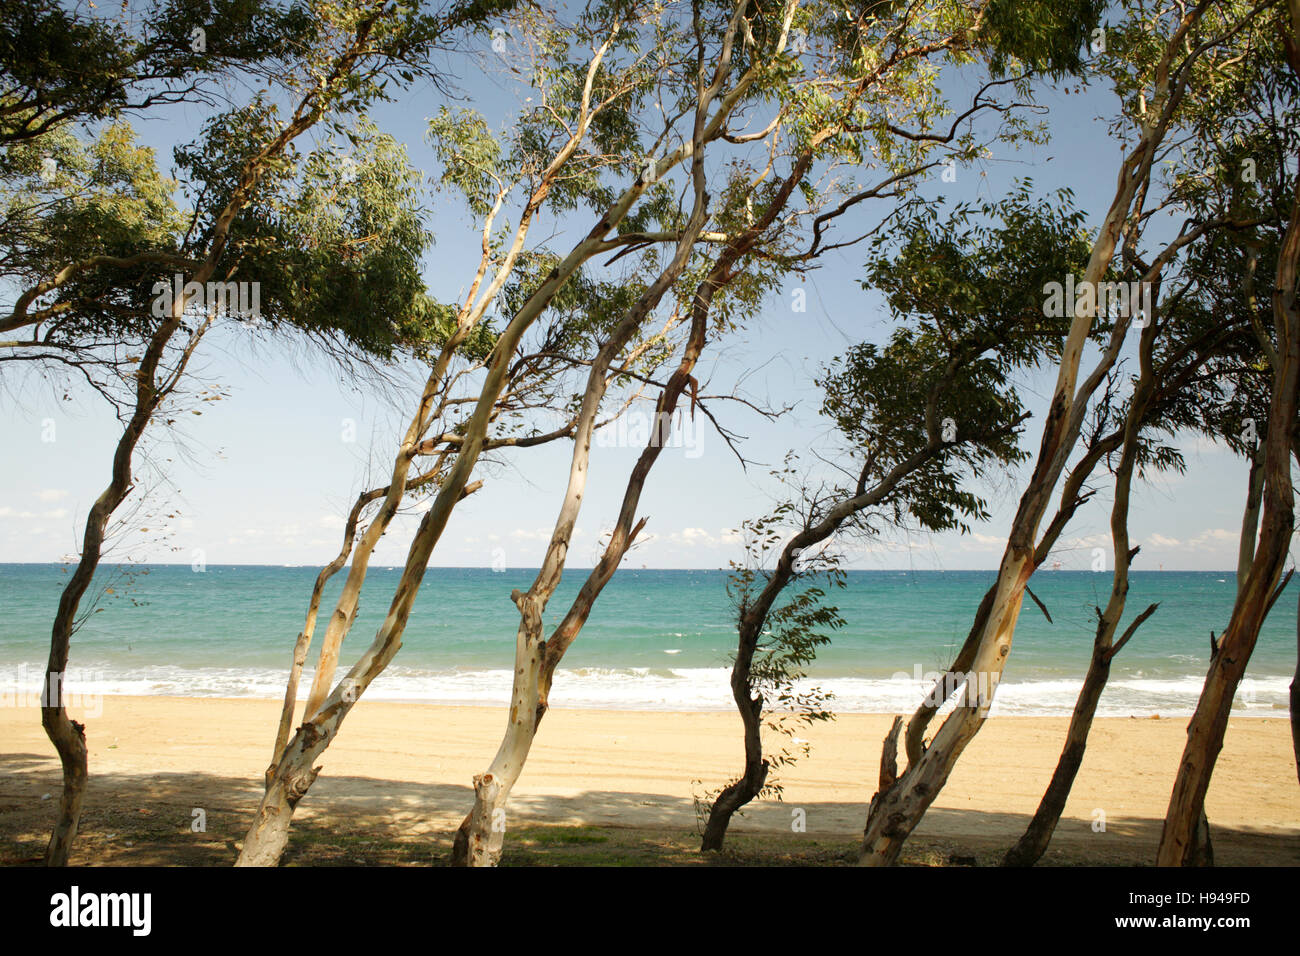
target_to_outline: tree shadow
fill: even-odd
[[[864,804],[844,802],[795,803],[765,802],[753,805],[732,824],[724,854],[699,855],[696,807],[690,796],[592,789],[559,794],[524,790],[513,795],[507,812],[505,864],[699,865],[703,864],[816,865],[852,863],[866,813]],[[261,781],[201,772],[148,774],[104,773],[92,775],[72,862],[83,865],[231,865],[261,795]],[[284,865],[438,865],[447,861],[455,828],[473,801],[470,786],[323,775],[298,809]],[[5,783],[0,794],[0,865],[39,863],[55,813],[60,782],[57,762],[43,754],[0,754]],[[1026,815],[934,807],[908,844],[902,862],[923,865],[995,865],[1027,825]],[[1044,865],[1145,865],[1153,862],[1162,821],[1142,818],[1109,819],[1103,832],[1094,830],[1092,820],[1062,819]],[[1217,862],[1228,865],[1300,865],[1300,843],[1291,830],[1213,827]]]

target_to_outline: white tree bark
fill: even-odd
[[[693,154],[696,142],[707,143],[722,137],[731,114],[761,73],[761,66],[750,67],[725,94],[719,94],[726,71],[718,71],[719,83],[711,98],[718,106],[696,138],[677,147],[658,160],[652,176],[640,178],[626,189],[523,304],[498,337],[473,412],[457,447],[457,454],[431,506],[421,520],[408,549],[408,557],[387,614],[374,639],[342,681],[315,707],[308,705],[308,716],[284,749],[269,775],[265,794],[247,834],[236,865],[273,865],[283,853],[294,809],[315,780],[320,768],[312,768],[371,681],[388,666],[398,649],[428,562],[483,450],[487,432],[513,356],[523,336],[551,302],[558,291],[586,261],[609,248],[605,238],[618,227],[651,183]],[[599,64],[612,39],[599,49],[589,65],[574,133],[543,173],[502,267],[470,314],[480,318],[507,278],[522,248],[526,228],[566,163],[577,150],[597,110],[608,102],[591,107],[592,93]],[[416,428],[410,430],[398,457],[416,455],[421,444],[409,440]],[[322,647],[323,659],[337,660],[337,648],[328,640]],[[744,7],[738,3],[733,20],[733,35]],[[426,386],[424,409],[435,389]],[[413,426],[423,420],[421,410],[412,421]]]

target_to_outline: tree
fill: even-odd
[[[852,483],[801,499],[799,529],[785,541],[773,570],[765,573],[761,587],[745,588],[738,623],[738,648],[732,671],[732,689],[745,729],[745,772],[723,790],[710,812],[701,849],[720,849],[731,815],[761,793],[768,773],[759,738],[764,705],[750,664],[773,620],[776,597],[803,575],[799,565],[841,534],[875,535],[882,526],[912,524],[929,531],[963,528],[987,515],[985,501],[965,488],[994,469],[1006,468],[1025,457],[1017,445],[1017,429],[1027,415],[1015,390],[1005,383],[1015,370],[1042,360],[1053,348],[1060,323],[1042,314],[1040,281],[1080,260],[1079,219],[1065,194],[1058,209],[1033,200],[1023,187],[1000,203],[957,207],[946,223],[932,206],[899,217],[891,230],[879,236],[863,287],[885,290],[899,326],[883,348],[865,342],[848,350],[819,383],[824,391],[823,413],[834,422],[841,451],[837,465]],[[1010,290],[1002,276],[1023,276]],[[952,298],[962,301],[963,308],[950,308]]]
[[[303,4],[280,5],[262,0],[150,0],[133,10],[125,2],[117,14],[104,16],[79,8],[70,9],[52,0],[2,0],[0,10],[0,147],[46,139],[62,127],[92,123],[182,102],[213,103],[219,77],[235,72],[262,80],[273,79],[277,64],[294,56],[293,49],[315,42],[313,31],[319,24]]]
[[[235,274],[267,275],[268,326],[297,322],[311,334],[334,335],[381,352],[409,331],[414,266],[395,276],[391,270],[422,250],[427,238],[400,209],[410,198],[410,178],[391,142],[360,131],[370,141],[355,188],[340,192],[328,182],[327,161],[319,155],[306,159],[304,177],[288,197],[276,197],[300,168],[291,144],[325,117],[357,113],[380,93],[379,81],[431,27],[427,19],[384,3],[359,2],[323,13],[314,26],[318,44],[284,70],[283,87],[300,92],[288,117],[282,120],[263,98],[212,119],[206,126],[203,147],[176,154],[200,198],[187,223],[168,206],[149,158],[129,149],[129,138],[119,127],[108,130],[106,151],[131,158],[133,165],[111,175],[144,185],[132,193],[151,197],[143,215],[130,201],[116,202],[109,187],[71,188],[68,203],[55,203],[46,213],[53,228],[51,240],[27,252],[26,266],[38,280],[19,296],[10,328],[30,326],[33,340],[6,344],[26,359],[68,361],[58,350],[61,344],[77,356],[72,363],[116,370],[123,364],[131,367],[122,404],[123,430],[114,454],[111,480],[87,514],[80,558],[61,595],[53,626],[41,720],[61,759],[64,781],[59,814],[45,859],[51,865],[65,865],[78,825],[88,772],[84,728],[66,714],[62,682],[80,604],[99,564],[110,519],[133,489],[133,457],[147,427],[178,388],[193,353],[218,316],[234,311],[226,295]],[[172,245],[170,252],[127,257],[98,256],[70,262],[61,236],[72,236],[97,216],[107,221],[147,223],[144,228],[108,234],[127,245],[143,237]],[[165,272],[126,281],[97,273],[145,265],[188,263],[186,282],[174,284]],[[301,267],[301,278],[322,288],[324,294],[305,302],[282,279],[290,262]],[[140,336],[141,355],[123,360],[113,352],[129,345],[129,331]],[[108,359],[93,356],[106,329]],[[41,296],[51,303],[36,314],[27,308]],[[342,322],[333,310],[344,305],[354,306]],[[53,337],[40,326],[52,318]],[[97,384],[107,394],[111,375]]]
[[[1263,443],[1263,506],[1254,556],[1237,596],[1228,625],[1213,650],[1207,678],[1188,728],[1188,739],[1179,765],[1157,855],[1158,865],[1185,865],[1196,860],[1197,846],[1196,832],[1213,768],[1222,745],[1231,704],[1269,609],[1280,593],[1279,584],[1294,528],[1294,492],[1291,479],[1291,458],[1297,442],[1297,419],[1300,403],[1300,305],[1297,301],[1297,274],[1300,270],[1300,177],[1295,177],[1287,227],[1279,248],[1272,301],[1275,342],[1269,345],[1272,377],[1269,411]],[[1275,21],[1291,73],[1300,78],[1300,1],[1288,0],[1285,13],[1275,8]]]
[[[1285,134],[1286,122],[1272,115],[1272,96],[1262,93],[1256,78],[1226,74],[1234,93],[1203,104],[1184,127],[1192,133],[1178,144],[1188,159],[1174,169],[1159,209],[1185,216],[1181,236],[1212,225],[1171,264],[1171,277],[1158,277],[1152,288],[1173,290],[1146,321],[1138,347],[1139,368],[1122,422],[1123,437],[1111,517],[1114,563],[1111,595],[1105,610],[1097,608],[1098,625],[1091,658],[1058,765],[1028,829],[1003,860],[1005,865],[1033,865],[1045,850],[1062,811],[1086,749],[1087,737],[1113,658],[1157,607],[1153,604],[1135,618],[1119,639],[1115,639],[1127,595],[1129,565],[1139,549],[1130,547],[1127,524],[1131,481],[1136,468],[1183,468],[1181,456],[1152,436],[1193,430],[1223,441],[1250,460],[1237,579],[1243,585],[1253,557],[1262,479],[1261,460],[1244,424],[1265,418],[1267,388],[1259,369],[1267,363],[1255,330],[1261,328],[1260,302],[1253,285],[1254,264],[1261,256],[1270,261],[1268,238],[1285,213],[1272,170],[1265,167],[1260,177],[1240,175],[1245,138],[1267,142]],[[1132,241],[1125,247],[1126,259],[1138,268],[1147,269]],[[1208,824],[1203,821],[1200,857],[1209,860]],[[1232,292],[1245,277],[1241,296]],[[1110,404],[1107,396],[1098,405],[1103,410]]]
[[[786,768],[811,751],[808,742],[792,747],[798,726],[835,719],[830,707],[833,695],[815,686],[801,686],[819,648],[831,642],[829,633],[845,625],[836,607],[825,604],[826,592],[819,582],[824,576],[826,588],[844,586],[845,575],[835,552],[822,547],[809,554],[801,551],[791,565],[789,579],[798,589],[794,596],[768,614],[761,634],[747,641],[743,637],[732,660],[731,687],[743,725],[744,769],[741,776],[696,800],[703,827],[701,850],[720,850],[730,818],[752,800],[771,796],[779,800],[784,787],[772,778],[771,771]],[[773,574],[764,567],[773,551],[781,556],[785,525],[794,515],[807,533],[816,514],[825,510],[828,496],[799,485],[796,500],[781,502],[768,516],[744,522],[745,561],[733,563],[727,589],[737,616],[738,627],[743,627],[755,600],[760,598]],[[788,455],[783,469],[772,473],[783,485],[794,486],[793,454]],[[763,742],[763,729],[788,739],[773,753]]]
[[[787,205],[798,190],[808,197],[814,237],[805,257],[816,254],[826,221],[929,167],[903,161],[918,140],[926,146],[953,140],[953,136],[909,135],[891,121],[890,108],[920,118],[933,114],[926,81],[908,83],[909,71],[928,58],[948,52],[959,63],[976,43],[1000,50],[1006,21],[997,19],[1005,7],[988,3],[971,12],[940,3],[937,9],[869,10],[850,23],[831,21],[824,34],[813,18],[800,20],[805,40],[823,36],[831,44],[827,82],[794,83],[782,93],[782,115],[754,139],[780,134],[782,121],[795,125],[790,173],[774,181],[770,196],[744,200],[745,226],[730,224],[732,204],[724,201],[719,254],[703,266],[704,277],[690,298],[691,334],[678,369],[661,390],[655,409],[656,431],[673,413],[705,344],[709,313],[721,291],[736,280],[747,257],[781,260],[759,249],[765,233],[776,224],[788,230]],[[452,861],[473,866],[496,864],[505,836],[499,820],[510,792],[519,777],[546,708],[552,678],[564,653],[577,637],[593,605],[646,520],[633,521],[644,483],[662,448],[662,440],[652,439],[629,476],[616,525],[596,567],[550,639],[544,639],[542,612],[558,584],[587,479],[589,443],[579,431],[569,474],[569,483],[541,569],[529,591],[511,594],[520,611],[509,722],[489,770],[475,777],[475,804],[458,831]],[[777,15],[766,16],[743,3],[736,6],[723,33],[721,65],[707,87],[701,65],[699,85],[711,98],[720,87],[741,27],[748,43],[735,45],[735,56],[748,77],[762,61],[768,84],[790,69],[783,57],[798,5],[792,2]],[[847,189],[841,205],[815,203],[807,176],[822,154],[864,156],[863,144],[845,134],[866,134],[897,167],[888,181],[870,190]],[[594,368],[583,402],[587,423],[593,421],[603,384]],[[896,73],[904,84],[901,96],[888,87]],[[767,178],[775,159],[771,159],[752,187]],[[953,15],[955,23],[935,22],[940,13]],[[703,114],[696,114],[696,137],[704,125]],[[697,16],[694,32],[702,49],[700,20]],[[692,175],[699,196],[702,172]],[[980,110],[979,97],[966,115]],[[837,99],[830,96],[837,86],[844,90]],[[769,154],[776,157],[775,138]]]
[[[267,789],[241,851],[238,865],[267,865],[280,859],[294,808],[316,778],[312,766],[360,695],[396,654],[428,561],[482,454],[494,444],[488,430],[498,418],[526,336],[594,257],[663,242],[677,243],[695,226],[676,210],[663,178],[700,148],[724,138],[729,120],[765,71],[758,63],[722,72],[718,89],[698,90],[693,71],[675,72],[683,25],[648,4],[593,4],[573,27],[559,26],[542,14],[529,12],[528,31],[539,40],[531,76],[544,92],[543,102],[526,108],[507,145],[492,137],[484,120],[471,114],[438,116],[431,131],[444,150],[444,182],[462,193],[482,224],[482,257],[464,302],[453,309],[453,332],[432,365],[422,396],[396,454],[382,514],[401,498],[414,458],[450,448],[449,466],[409,545],[407,561],[385,620],[372,643],[331,691],[339,653],[364,576],[356,558],[372,545],[363,540],[354,548],[353,572],[326,630],[303,722],[280,753],[268,777]],[[524,266],[543,261],[548,265],[510,306],[510,318],[499,330],[481,375],[454,407],[470,411],[453,426],[433,434],[434,415],[459,349],[484,321],[489,309]],[[541,211],[573,212],[590,208],[596,219],[564,255],[525,247],[530,229]],[[494,237],[498,217],[514,192],[524,193],[514,227]],[[674,130],[684,116],[694,122],[701,96],[714,108],[700,128],[680,140]],[[621,324],[625,302],[598,311],[591,326],[607,333]],[[652,129],[640,111],[662,96],[662,113]],[[713,30],[708,54],[732,44],[735,28],[723,38]],[[574,55],[593,37],[599,38],[588,58]],[[702,56],[692,44],[687,62]],[[383,522],[376,519],[366,537]]]
[[[967,692],[926,749],[923,745],[924,726],[938,709],[931,700],[919,708],[907,735],[909,767],[897,780],[883,781],[869,811],[861,859],[868,866],[894,863],[903,844],[948,779],[955,762],[982,725],[1009,651],[1028,579],[1046,554],[1038,533],[1052,494],[1080,438],[1091,400],[1116,363],[1133,315],[1118,316],[1098,361],[1080,384],[1079,377],[1084,345],[1092,334],[1098,310],[1094,294],[1077,300],[1071,325],[1062,347],[1056,385],[1035,466],[1019,502],[997,579],[978,612],[969,640],[951,669]],[[1106,278],[1117,247],[1127,245],[1140,225],[1153,163],[1187,93],[1195,71],[1209,51],[1222,56],[1223,48],[1253,15],[1253,11],[1206,14],[1209,4],[1202,3],[1173,20],[1159,15],[1138,18],[1130,27],[1144,30],[1158,57],[1142,61],[1138,89],[1155,86],[1149,98],[1143,91],[1135,128],[1136,144],[1123,163],[1116,192],[1093,246],[1078,287],[1093,290]],[[1053,538],[1078,503],[1063,495],[1063,507],[1048,525],[1044,538]],[[1066,493],[1075,496],[1084,478],[1076,465],[1065,482]],[[1165,249],[1165,260],[1202,231],[1192,230]],[[896,739],[887,737],[882,767],[887,765]],[[972,693],[972,685],[986,688]]]

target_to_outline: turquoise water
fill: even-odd
[[[204,572],[170,565],[103,569],[96,586],[113,588],[75,636],[67,682],[72,693],[279,697],[317,569],[312,567],[208,566]],[[626,570],[609,584],[557,677],[551,702],[556,706],[681,710],[731,709],[726,667],[735,638],[724,570]],[[995,572],[859,571],[831,599],[847,622],[811,669],[812,680],[836,694],[835,709],[845,712],[890,712],[907,709],[919,699],[926,673],[942,669],[960,643]],[[507,701],[517,615],[509,592],[531,584],[531,570],[429,569],[399,653],[366,697],[493,705]],[[1162,605],[1117,658],[1100,712],[1113,715],[1190,714],[1208,663],[1210,630],[1222,631],[1236,590],[1232,574],[1219,572],[1134,572],[1126,620],[1154,601]],[[1056,620],[1052,625],[1027,601],[994,713],[1069,714],[1089,657],[1097,604],[1105,602],[1111,578],[1106,573],[1043,570],[1031,583]],[[0,692],[38,686],[57,597],[68,572],[60,565],[0,564]],[[1284,717],[1288,685],[1296,663],[1296,584],[1292,584],[1267,623],[1237,703],[1238,713]],[[397,569],[371,568],[359,616],[342,654],[345,668],[372,638],[400,574]],[[547,612],[548,625],[559,621],[586,574],[571,569]],[[326,598],[338,593],[341,573]]]

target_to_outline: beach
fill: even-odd
[[[72,863],[231,863],[257,802],[281,705],[271,699],[106,696],[87,726],[90,780],[86,811]],[[721,786],[740,766],[740,724],[736,714],[558,709],[549,712],[508,808],[507,847],[512,833],[576,827],[673,848],[686,859],[697,841],[693,795]],[[412,848],[404,860],[429,863],[429,845],[442,846],[471,803],[470,779],[488,765],[505,725],[504,709],[362,700],[325,754],[319,779],[297,810],[294,834],[344,834],[399,842]],[[1098,718],[1082,768],[1045,863],[1150,864],[1185,735],[1186,718]],[[1021,833],[1055,767],[1068,722],[1066,717],[993,717],[967,749],[909,846],[904,862],[941,862],[955,858],[993,864]],[[738,846],[778,846],[797,855],[803,842],[846,855],[860,835],[890,716],[845,713],[833,722],[799,731],[812,744],[812,754],[781,774],[784,802],[762,801],[734,822],[731,833]],[[1287,721],[1234,716],[1206,800],[1218,864],[1300,865],[1300,798]],[[0,852],[9,864],[39,855],[58,801],[59,767],[34,707],[0,707]],[[340,862],[372,862],[363,848]]]

